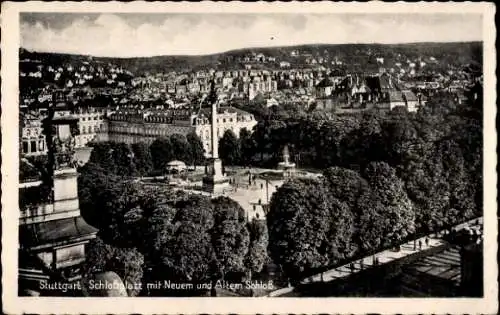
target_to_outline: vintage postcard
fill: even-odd
[[[4,312],[10,314],[33,313],[95,314],[162,313],[182,314],[397,313],[496,314],[497,302],[496,103],[495,5],[484,3],[256,3],[30,2],[3,2],[1,15],[2,91],[2,275]]]

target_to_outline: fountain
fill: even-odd
[[[283,149],[283,161],[278,163],[278,169],[282,171],[283,171],[283,177],[286,178],[292,177],[295,173],[296,169],[296,164],[292,162],[291,163],[289,159],[290,157],[289,152],[288,145],[285,145]]]

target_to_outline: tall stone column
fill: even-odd
[[[209,99],[211,103],[211,146],[212,156],[209,160],[206,169],[206,173],[202,181],[203,187],[202,185],[203,190],[212,194],[213,195],[219,195],[229,188],[229,180],[222,172],[222,162],[219,158],[218,153],[218,135],[217,131],[218,127],[217,118],[218,105],[217,98],[215,91],[215,86],[212,81],[211,90]]]
[[[218,159],[218,129],[217,108],[217,104],[215,101],[212,105],[211,112],[211,123],[212,121],[211,128],[211,137],[212,137],[211,141],[212,149],[211,147],[212,154],[212,158],[217,159]]]

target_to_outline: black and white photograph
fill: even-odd
[[[439,297],[443,313],[490,313],[498,307],[496,248],[496,94],[493,5],[452,3],[400,5],[366,3],[352,6],[338,3],[304,4],[181,3],[143,4],[120,4],[119,8],[96,3],[29,3],[2,3],[2,172],[3,245],[2,266],[9,269],[8,295],[18,302],[9,304],[12,309],[42,311],[30,305],[59,300],[65,313],[133,313],[143,309],[121,309],[133,302],[158,301],[161,312],[206,313],[221,300],[220,313],[293,312],[295,300],[304,312],[353,313],[382,312],[379,303],[388,298],[409,303],[390,312],[419,313],[438,306],[430,302]],[[97,305],[117,297],[121,298],[100,309]],[[237,309],[229,306],[242,300]],[[267,309],[258,303],[275,305]]]

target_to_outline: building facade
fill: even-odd
[[[106,109],[100,108],[90,108],[85,110],[81,109],[72,114],[78,119],[78,126],[79,134],[75,136],[76,146],[78,148],[86,146],[89,142],[94,141],[107,141],[107,130],[105,121],[106,113]]]
[[[231,130],[238,138],[242,129],[246,129],[251,133],[257,122],[253,115],[242,110],[232,107],[219,107],[217,114],[217,135],[220,140],[226,131]],[[199,136],[203,144],[206,156],[211,156],[212,153],[210,148],[211,138],[211,126],[209,112],[203,108],[193,121],[194,132]]]
[[[27,156],[31,156],[42,155],[47,153],[46,142],[42,126],[41,117],[29,114],[21,116],[20,125],[21,129],[20,134],[20,146],[21,154]]]
[[[197,113],[193,113],[189,110],[185,109],[173,110],[122,110],[109,115],[107,124],[104,124],[104,128],[107,128],[107,136],[110,141],[129,143],[130,144],[141,142],[151,143],[156,139],[160,137],[167,137],[174,134],[188,135],[190,133],[194,133],[198,135],[202,141],[206,156],[211,156],[211,131],[210,114],[204,107]],[[241,110],[231,107],[219,107],[217,113],[217,135],[219,139],[223,136],[226,130],[231,130],[238,137],[241,130],[245,128],[251,132],[253,128],[257,123],[253,115]]]

